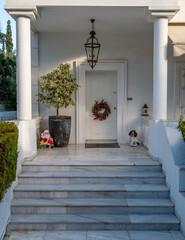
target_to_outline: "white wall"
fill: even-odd
[[[6,230],[6,226],[9,221],[10,217],[10,212],[11,198],[12,200],[11,195],[11,188],[9,188],[6,193],[1,203],[0,204],[0,240],[3,240],[3,238],[5,234]]]
[[[159,158],[162,163],[162,168],[165,173],[166,177],[166,182],[170,190],[170,195],[175,204],[175,212],[181,221],[181,229],[185,235],[185,210],[184,212],[185,206],[185,183],[184,185],[185,179],[185,144],[181,134],[177,128],[178,124],[177,122],[162,122],[161,120],[160,125],[160,137],[159,135],[160,143]]]
[[[135,128],[140,134],[141,126],[141,117],[142,107],[146,102],[149,106],[152,115],[152,65],[153,53],[152,54],[153,37],[151,33],[143,34],[142,33],[137,35],[131,34],[109,35],[104,35],[98,34],[98,39],[102,45],[100,54],[100,58],[104,60],[115,60],[126,59],[128,62],[128,97],[132,97],[134,99],[128,102],[128,131]],[[39,38],[39,42],[40,50],[39,48],[40,68],[40,76],[52,70],[61,63],[69,62],[86,59],[84,45],[89,34],[75,34],[53,33],[40,33]],[[72,131],[70,143],[75,143],[75,107],[70,107],[63,110],[61,114],[67,114],[72,116]],[[55,113],[54,109],[46,105],[40,104],[40,115],[48,116]],[[42,125],[42,128],[48,127],[46,118]]]

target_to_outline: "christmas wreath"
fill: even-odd
[[[108,104],[108,103],[103,100],[101,102],[95,101],[95,103],[93,107],[92,108],[92,112],[95,118],[94,119],[94,120],[98,120],[99,119],[100,121],[105,120],[106,120],[106,119],[109,115],[111,113],[110,108]],[[104,110],[102,113],[103,108]]]

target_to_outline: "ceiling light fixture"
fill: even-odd
[[[91,19],[92,27],[90,34],[90,37],[88,38],[86,43],[85,46],[87,58],[87,60],[92,69],[93,69],[98,61],[99,56],[100,48],[101,45],[99,43],[97,38],[95,37],[96,33],[94,29],[94,25],[95,19]]]

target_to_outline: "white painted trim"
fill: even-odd
[[[127,143],[126,142],[127,136],[127,61],[125,60],[120,60],[116,61],[99,61],[94,70],[117,71],[117,139],[118,143],[123,144]],[[77,111],[76,120],[76,143],[79,144],[84,144],[86,139],[85,128],[85,75],[86,71],[93,71],[87,62],[79,62],[77,72],[78,76],[78,80],[77,78],[78,83],[81,87],[79,89],[77,93],[76,106]]]
[[[177,110],[177,100],[179,104],[179,107],[180,107],[180,85],[179,85],[180,83],[179,74],[177,74],[177,71],[180,70],[181,67],[185,67],[185,61],[176,61],[174,64],[174,88],[173,95],[174,93],[173,104],[173,120],[177,120],[180,114],[181,114],[180,109],[181,108],[178,108]],[[177,99],[178,97],[178,101]]]

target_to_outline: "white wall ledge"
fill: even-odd
[[[183,164],[185,164],[185,143],[182,137],[182,134],[178,128],[178,123],[174,121],[175,122],[169,121],[163,121],[164,125],[165,126],[168,139],[172,152],[174,159],[176,165]]]
[[[150,9],[161,10],[174,10],[179,9],[178,0],[170,0],[172,1],[166,0],[162,0],[164,1],[158,0],[154,0],[156,1],[150,0],[131,0],[133,1],[127,0],[117,0],[111,1],[113,0],[91,0],[87,1],[81,0],[65,0],[67,1],[56,0],[50,1],[52,0],[30,0],[24,1],[24,5],[22,0],[6,0],[6,7],[17,6],[36,6],[40,7],[55,6],[115,6],[136,7],[150,7]]]
[[[162,167],[164,172],[166,176],[166,182],[170,190],[170,196],[173,201],[175,205],[175,212],[181,221],[181,230],[185,235],[185,211],[182,211],[182,209],[185,209],[185,143],[181,134],[177,127],[179,122],[171,121],[160,121],[160,135],[159,133],[160,144],[159,159],[162,163]]]

